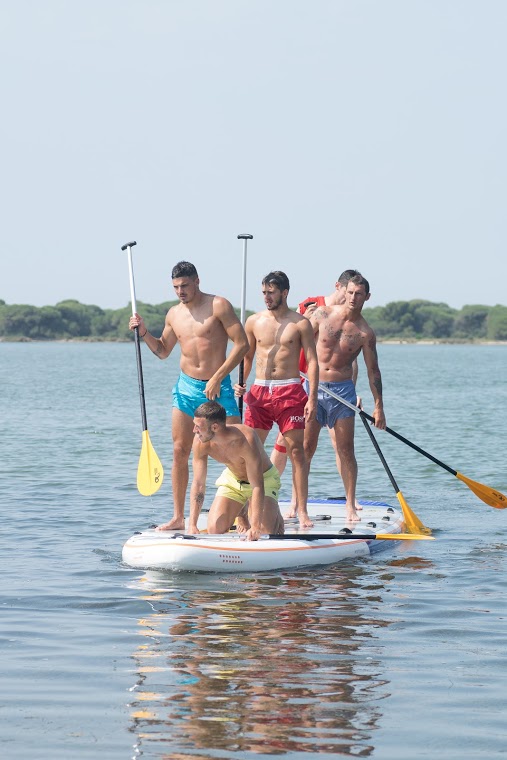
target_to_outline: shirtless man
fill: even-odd
[[[329,296],[322,296],[308,297],[298,305],[297,313],[304,314],[309,318],[318,306],[324,305],[328,306],[341,305],[345,303],[345,295],[346,287],[351,277],[360,274],[356,269],[346,269],[340,276],[335,284],[335,290]],[[283,435],[279,433],[271,454],[271,460],[282,476],[287,462],[287,450]],[[335,454],[338,471],[341,473],[341,464],[337,450],[334,429],[328,428],[331,441]],[[284,517],[296,517],[296,507],[295,494],[293,488],[292,501],[292,506]],[[301,353],[299,366],[300,372],[306,373],[307,369],[304,354]],[[358,371],[357,360],[354,360],[352,380],[356,386]],[[362,508],[356,500],[356,509]],[[307,462],[310,469],[311,462]]]
[[[264,444],[273,422],[277,423],[286,443],[293,468],[293,479],[297,500],[298,516],[301,527],[306,528],[313,526],[307,511],[308,485],[308,471],[304,449],[304,428],[308,421],[315,418],[318,380],[318,368],[313,331],[309,320],[288,308],[287,301],[290,284],[284,272],[277,271],[269,273],[261,282],[266,309],[247,318],[245,327],[250,347],[244,361],[244,378],[248,378],[256,353],[256,378],[245,398],[247,406],[244,418],[245,424],[254,428]],[[299,372],[299,358],[302,349],[308,366],[309,390],[307,395],[301,384]],[[237,392],[243,393],[246,387],[235,385]]]
[[[386,423],[383,406],[381,373],[378,364],[375,334],[361,315],[362,308],[370,296],[368,281],[359,274],[349,280],[345,294],[345,304],[341,306],[322,306],[317,308],[309,319],[315,331],[320,378],[320,385],[326,387],[355,405],[357,398],[353,380],[353,362],[362,350],[375,405],[373,415],[377,429],[386,429]],[[357,479],[357,464],[354,451],[354,422],[355,412],[333,398],[319,388],[318,399],[317,419],[309,421],[305,434],[305,454],[310,461],[316,449],[321,426],[334,427],[337,450],[341,464],[341,473],[346,493],[346,515],[351,522],[360,521],[355,505],[355,491]]]
[[[161,359],[167,358],[178,342],[181,348],[180,375],[173,389],[172,429],[173,449],[172,482],[174,509],[173,519],[157,528],[159,530],[181,530],[185,529],[184,508],[189,476],[188,460],[191,452],[193,440],[193,418],[196,407],[207,400],[217,400],[225,407],[227,416],[231,422],[240,422],[239,411],[230,380],[229,374],[240,362],[248,350],[248,343],[245,332],[229,301],[219,296],[203,293],[199,287],[199,278],[195,267],[192,263],[182,261],[175,265],[172,271],[173,286],[180,303],[170,308],[166,316],[164,329],[160,338],[154,337],[147,329],[143,319],[138,313],[131,318],[129,324],[130,330],[139,327],[139,334],[153,353]],[[228,340],[232,340],[233,346],[227,357],[226,353]]]
[[[190,512],[189,533],[199,533],[197,522],[204,500],[206,486],[207,464],[209,456],[227,466],[216,482],[218,489],[208,516],[207,533],[226,533],[249,501],[247,540],[257,540],[262,533],[283,534],[284,524],[278,506],[278,494],[280,487],[280,478],[277,470],[271,463],[258,436],[252,428],[242,424],[226,424],[226,411],[217,401],[209,401],[202,404],[196,409],[194,417],[193,478],[190,494]]]

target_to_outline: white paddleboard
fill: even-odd
[[[233,531],[223,535],[187,535],[182,531],[162,532],[151,529],[134,534],[123,546],[122,559],[128,565],[136,568],[162,570],[177,572],[217,572],[221,573],[254,572],[330,564],[359,557],[365,557],[377,551],[393,546],[396,541],[375,539],[375,533],[394,534],[403,532],[403,517],[400,510],[384,502],[358,500],[364,508],[360,511],[361,521],[357,523],[349,523],[346,519],[343,499],[308,499],[308,511],[315,526],[309,530],[300,530],[296,518],[285,520],[285,536],[282,540],[266,537],[254,542],[245,540]],[[207,518],[205,514],[200,517],[198,527],[204,530]],[[289,510],[289,503],[279,502],[282,515]],[[323,533],[333,534],[333,538],[321,537]],[[337,537],[341,530],[349,537]],[[312,534],[319,534],[319,539],[312,539]],[[354,534],[360,534],[363,538],[354,538]],[[373,538],[364,538],[365,533]]]

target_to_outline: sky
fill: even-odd
[[[1,136],[2,258],[0,300],[42,306],[70,298],[107,308],[120,308],[130,302],[127,258],[121,244],[136,239],[133,255],[137,300],[155,304],[174,299],[170,269],[182,259],[197,265],[202,291],[223,295],[240,307],[244,248],[237,234],[248,233],[246,308],[262,309],[261,278],[271,270],[285,270],[291,282],[290,305],[310,295],[329,294],[342,270],[357,267],[371,283],[371,306],[419,298],[460,308],[466,304],[506,305],[507,99],[505,95],[507,3],[502,0],[66,0],[0,0]]]

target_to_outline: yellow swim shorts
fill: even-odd
[[[220,475],[215,484],[218,488],[217,495],[236,501],[243,505],[249,500],[252,494],[252,487],[248,481],[240,481],[228,467]],[[278,495],[281,485],[280,477],[278,471],[273,464],[264,474],[264,483],[265,495],[278,502]]]

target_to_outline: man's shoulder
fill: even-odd
[[[170,321],[178,317],[178,314],[181,313],[181,309],[182,305],[181,303],[178,303],[170,307],[166,315],[166,321]]]
[[[362,330],[368,337],[369,338],[376,338],[376,335],[373,329],[369,324],[364,317],[361,316],[361,318],[360,325]]]
[[[345,314],[345,310],[343,305],[327,305],[324,303],[321,305],[319,305],[312,315],[312,318],[314,318],[318,321],[324,319],[341,318]]]
[[[255,432],[253,428],[242,423],[230,423],[226,425],[226,429],[229,433],[231,438],[233,437],[244,440],[245,438],[250,439]]]
[[[209,442],[204,442],[200,441],[196,436],[194,439],[192,450],[193,450],[193,455],[196,459],[203,458],[203,459],[210,455],[210,446]]]
[[[251,324],[254,324],[270,315],[268,310],[263,310],[252,314],[248,317],[246,321]]]
[[[233,309],[231,302],[223,296],[215,294],[206,294],[209,299],[214,309]]]

